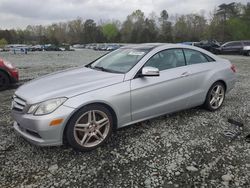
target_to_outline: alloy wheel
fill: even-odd
[[[110,121],[108,117],[104,112],[97,110],[92,110],[85,112],[83,115],[78,118],[74,127],[74,137],[77,143],[82,146],[87,148],[94,147],[101,143],[107,136],[109,132],[110,128]]]
[[[214,109],[218,109],[222,104],[224,100],[225,94],[225,92],[223,86],[218,84],[219,85],[215,85],[211,91],[210,99],[209,102],[212,108]]]

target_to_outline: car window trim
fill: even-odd
[[[184,48],[182,48],[182,52],[185,60],[185,64],[187,67],[188,64],[187,63],[186,56],[184,52]]]

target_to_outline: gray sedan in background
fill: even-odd
[[[165,114],[193,107],[202,105],[207,109],[211,111],[219,109],[222,105],[225,98],[225,94],[233,88],[236,80],[235,67],[228,60],[220,58],[206,51],[196,47],[176,44],[142,44],[136,45],[126,46],[107,54],[91,63],[85,66],[54,73],[31,81],[18,88],[13,97],[12,106],[12,115],[15,121],[13,126],[17,132],[29,141],[37,145],[44,146],[60,145],[66,142],[76,149],[83,151],[94,149],[102,144],[110,137],[112,130],[126,126],[141,121]]]

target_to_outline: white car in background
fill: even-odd
[[[250,56],[250,45],[248,46],[244,46],[243,49],[242,54],[245,55]]]

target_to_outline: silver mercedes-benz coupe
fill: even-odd
[[[44,146],[60,145],[66,142],[76,149],[84,151],[93,149],[101,145],[110,137],[112,130],[126,126],[141,121],[165,114],[193,107],[202,105],[207,109],[211,111],[219,109],[222,105],[225,98],[225,94],[233,88],[236,80],[235,67],[227,60],[216,56],[206,51],[196,47],[176,44],[142,44],[136,45],[126,46],[105,55],[91,63],[85,66],[54,73],[31,81],[18,88],[13,97],[12,106],[12,115],[14,119],[14,130],[29,141],[37,145]]]

